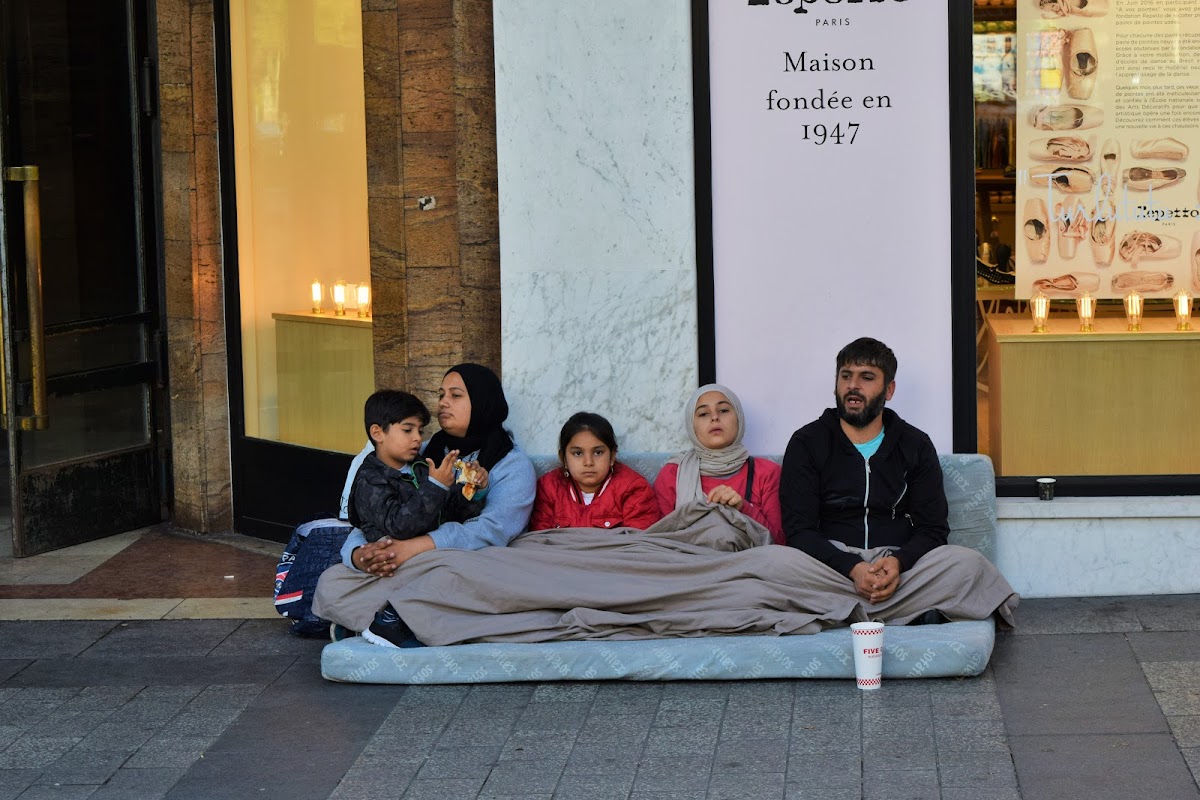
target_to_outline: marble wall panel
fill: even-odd
[[[624,450],[679,450],[686,440],[679,426],[680,406],[698,382],[690,9],[687,1],[606,0],[561,4],[538,0],[497,0],[495,10],[497,141],[500,202],[503,370],[516,436],[530,452],[553,453],[560,424],[573,412],[587,408],[610,416]]]

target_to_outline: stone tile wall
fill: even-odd
[[[158,0],[156,10],[158,32],[166,303],[174,504],[173,521],[182,527],[200,531],[223,531],[232,528],[232,498],[230,480],[230,432],[223,290],[213,11],[212,0]]]

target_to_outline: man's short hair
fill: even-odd
[[[837,371],[848,365],[877,367],[884,372],[885,384],[889,384],[894,380],[898,365],[896,357],[892,350],[885,344],[873,338],[863,337],[852,342],[841,349],[837,356]]]
[[[364,404],[364,419],[366,432],[369,438],[371,426],[378,424],[385,432],[390,425],[411,417],[419,417],[422,426],[427,425],[431,418],[430,412],[422,401],[413,395],[406,392],[395,390],[380,390],[371,395]]]

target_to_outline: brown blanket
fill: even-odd
[[[903,623],[934,606],[953,619],[983,619],[1016,596],[992,566],[974,551],[951,546],[936,549],[905,575],[900,588],[889,602],[872,607],[856,595],[847,579],[799,550],[773,545],[766,528],[727,507],[703,504],[679,509],[647,530],[563,529],[523,534],[506,547],[490,547],[475,551],[435,550],[414,557],[388,578],[378,578],[338,565],[323,574],[314,601],[315,614],[355,630],[364,630],[384,603],[391,603],[421,641],[432,646],[476,641],[535,642],[573,639],[629,639],[746,634],[805,634],[869,617]],[[992,572],[965,583],[955,571],[964,556],[970,573]]]

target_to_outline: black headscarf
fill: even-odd
[[[501,427],[508,415],[509,409],[499,378],[487,367],[471,363],[464,363],[451,368],[446,374],[453,372],[459,374],[466,388],[471,405],[471,414],[466,436],[455,437],[442,430],[433,436],[426,448],[426,455],[437,461],[446,450],[457,450],[464,456],[479,450],[478,464],[489,470],[514,448],[511,435]]]

